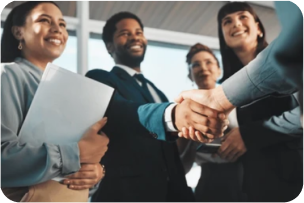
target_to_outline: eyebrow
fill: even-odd
[[[229,16],[227,16],[223,18],[222,21],[229,19],[231,19],[231,17]],[[235,14],[239,15],[242,14],[246,11],[240,11]]]
[[[50,15],[46,14],[42,14],[38,17],[44,16],[45,17],[52,18]],[[62,18],[59,18],[60,21],[64,21],[64,22],[66,21]]]

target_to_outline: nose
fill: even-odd
[[[242,25],[242,23],[239,19],[235,19],[234,22],[234,27],[238,27]]]
[[[62,27],[57,23],[53,22],[51,26],[51,32],[58,33],[62,33]]]
[[[132,41],[138,41],[140,39],[136,32],[134,34],[133,31],[130,35],[129,39]]]

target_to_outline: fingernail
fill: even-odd
[[[74,188],[74,186],[73,185],[69,185],[69,188]]]
[[[65,184],[69,184],[71,182],[69,180],[65,180],[64,183]]]

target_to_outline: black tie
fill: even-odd
[[[142,86],[141,86],[144,91],[146,95],[152,103],[153,101],[154,103],[154,100],[147,86],[147,82],[144,76],[142,75],[144,74],[135,74],[134,77],[142,83]]]

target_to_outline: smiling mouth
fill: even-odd
[[[133,46],[130,46],[129,45],[128,50],[135,51],[140,51],[144,48],[143,47],[142,45],[131,45]]]
[[[239,36],[246,33],[248,32],[245,30],[241,31],[239,31],[232,34],[232,38],[233,37]]]
[[[51,39],[46,39],[47,42],[51,42],[50,43],[55,45],[58,46],[62,44],[62,41],[58,39],[49,38]]]

